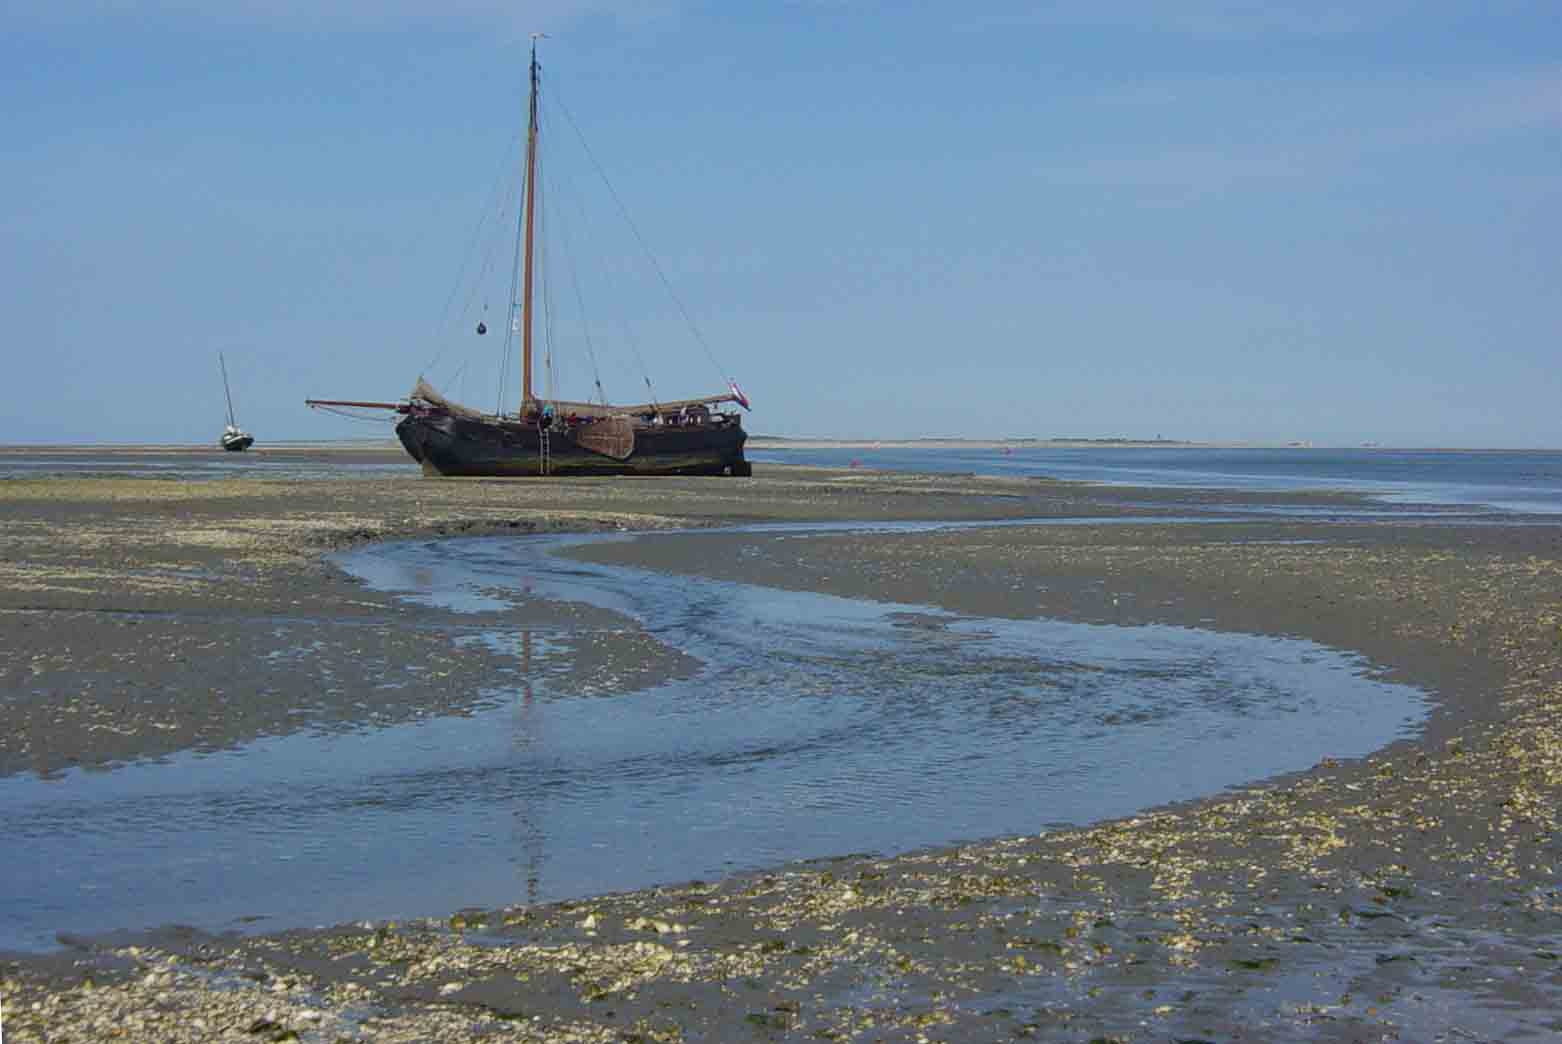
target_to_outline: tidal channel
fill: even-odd
[[[1421,691],[1384,681],[1360,657],[1303,640],[1160,626],[1123,626],[969,617],[926,606],[880,603],[580,562],[557,553],[599,540],[657,540],[655,534],[454,539],[379,545],[334,556],[335,563],[376,591],[469,616],[509,661],[477,713],[385,727],[298,733],[227,751],[185,754],[105,771],[0,780],[11,863],[0,948],[49,949],[60,931],[89,933],[183,923],[209,930],[269,930],[587,896],[855,852],[892,853],[1115,817],[1372,751],[1416,733],[1428,709]],[[441,685],[423,674],[407,684]]]

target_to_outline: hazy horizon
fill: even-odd
[[[893,437],[813,435],[784,435],[750,431],[748,444],[788,442],[818,446],[838,445],[849,448],[882,446],[890,448],[930,444],[962,444],[975,448],[1026,443],[1045,447],[1122,448],[1290,450],[1479,453],[1562,453],[1562,447],[1415,445],[1379,443],[1332,443],[1303,440],[1265,441],[1210,441],[1124,437],[1012,436],[975,437],[935,435]],[[219,455],[225,452],[215,440],[179,442],[113,441],[83,441],[67,442],[0,442],[0,452],[64,450],[158,451],[212,451]],[[257,441],[248,453],[263,455],[266,449],[280,450],[318,448],[376,448],[400,453],[404,452],[393,434],[382,437],[371,436],[303,437]]]
[[[0,255],[7,374],[18,389],[0,415],[0,444],[216,442],[226,412],[217,354],[226,354],[238,422],[262,445],[390,433],[304,408],[305,397],[397,400],[424,374],[450,396],[487,410],[515,397],[515,366],[501,364],[529,33],[543,30],[546,264],[537,330],[557,347],[560,396],[638,401],[718,392],[732,376],[754,402],[750,431],[837,440],[1111,438],[1226,444],[1536,449],[1562,446],[1562,310],[1557,309],[1562,84],[1554,6],[1543,3],[1178,4],[898,4],[837,0],[733,9],[692,3],[549,0],[521,8],[491,0],[247,4],[228,11],[153,0],[116,6],[64,0],[12,5],[0,51],[9,161],[0,170],[11,248]]]

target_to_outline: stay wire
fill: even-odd
[[[502,415],[505,393],[510,377],[509,369],[514,350],[514,345],[518,324],[517,308],[521,274],[525,215],[524,201],[517,208],[511,278],[508,299],[506,329],[502,350],[496,410],[496,415]],[[523,175],[521,201],[525,198],[524,193],[532,189]],[[518,411],[524,409],[525,403],[518,403]]]
[[[551,273],[552,263],[549,242],[547,215],[548,202],[542,190],[546,183],[542,170],[542,158],[539,154],[537,161],[538,169],[538,217],[544,228],[539,231],[538,240],[540,247],[537,258],[542,314],[543,365],[545,392],[545,399],[556,403],[557,397],[553,348],[555,339],[551,301]]]
[[[590,318],[586,306],[578,270],[568,233],[568,224],[558,219],[557,210],[551,202],[557,182],[550,176],[545,181],[550,211],[553,216],[552,226],[558,229],[557,235],[565,266],[569,274],[580,318],[581,330],[595,387],[603,405],[607,404],[591,330]]]
[[[623,311],[621,308],[608,310],[621,331],[624,342],[628,345],[635,367],[650,392],[650,400],[654,400],[655,396],[649,372],[637,338]],[[581,238],[587,242],[581,251],[592,257],[605,257],[605,253],[595,245],[593,221],[580,193],[565,193],[575,208],[573,216],[579,221],[577,225],[582,231]],[[606,287],[603,297],[611,301],[621,301],[627,298],[615,279],[615,266],[603,264],[600,268],[600,273]],[[602,389],[599,376],[598,389],[602,396],[603,405],[607,404],[606,392]],[[566,179],[563,183],[568,189],[571,183]],[[555,180],[552,184],[556,189],[560,183]]]
[[[705,352],[706,356],[723,380],[732,381],[731,377],[717,359],[686,306],[676,292],[655,255],[650,249],[602,166],[598,161],[572,115],[555,88],[554,94],[559,107],[579,139],[584,150],[652,266],[667,292],[679,309],[697,342]]]
[[[465,281],[468,268],[481,240],[491,215],[495,215],[495,221],[502,223],[508,212],[508,197],[505,193],[505,184],[513,182],[514,159],[523,131],[517,130],[512,135],[501,157],[500,167],[484,203],[475,227],[462,256],[462,261],[440,314],[433,337],[438,343],[450,318],[451,308]],[[474,285],[480,285],[491,265],[494,249],[491,245],[486,254],[485,262]],[[425,367],[425,373],[439,364],[449,347],[448,341],[436,353]],[[467,309],[470,309],[471,299],[469,295]]]

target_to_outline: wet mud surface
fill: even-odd
[[[60,953],[1,961],[7,1036],[19,1040],[1219,1040],[1548,1040],[1562,1032],[1562,850],[1555,815],[1562,792],[1562,536],[1558,527],[1280,520],[1195,525],[1123,525],[1121,516],[1229,515],[1230,495],[1128,493],[1047,483],[761,470],[753,479],[503,482],[77,479],[12,480],[0,485],[0,694],[10,726],[0,740],[3,772],[45,774],[320,728],[463,713],[492,667],[478,643],[456,644],[470,620],[409,607],[333,571],[321,553],[378,539],[456,533],[707,526],[741,520],[1097,518],[1103,525],[930,532],[898,538],[820,533],[790,544],[709,532],[591,550],[659,569],[999,616],[1158,623],[1299,636],[1360,653],[1438,700],[1424,738],[1229,794],[1111,822],[887,858],[849,855],[711,881],[579,901],[473,910],[452,893],[447,917],[258,936],[212,936],[189,930],[65,937]],[[438,685],[394,686],[417,666],[449,672]],[[1302,498],[1348,517],[1350,498]]]

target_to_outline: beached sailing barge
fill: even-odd
[[[402,416],[395,429],[401,444],[427,473],[448,476],[498,476],[596,474],[682,475],[687,474],[752,474],[743,452],[746,436],[738,410],[720,408],[729,403],[747,410],[749,403],[733,380],[723,393],[686,399],[625,405],[565,401],[537,396],[533,382],[533,321],[534,237],[538,168],[538,103],[540,78],[534,38],[531,50],[529,109],[524,186],[524,218],[520,229],[518,325],[521,339],[521,400],[515,414],[487,414],[447,399],[420,377],[408,399],[397,403],[306,399],[310,407],[348,407],[392,410]]]

